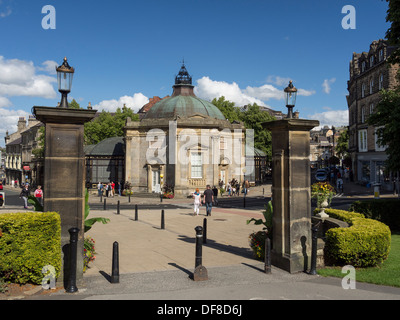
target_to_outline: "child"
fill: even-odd
[[[201,204],[201,196],[199,192],[199,191],[198,187],[193,195],[194,203],[194,214],[198,215],[199,213],[199,208]]]

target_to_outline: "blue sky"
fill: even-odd
[[[0,118],[0,146],[4,146],[4,133],[16,131],[17,116],[28,116],[35,105],[56,106],[60,98],[53,66],[60,65],[65,55],[76,71],[70,96],[86,107],[89,102],[98,109],[112,110],[124,104],[137,110],[153,96],[163,97],[171,94],[175,76],[179,70],[183,59],[196,87],[195,92],[199,97],[210,101],[222,94],[238,106],[254,102],[286,112],[282,92],[291,78],[299,91],[296,107],[301,118],[318,119],[322,124],[347,125],[347,105],[346,100],[349,63],[353,52],[368,51],[371,41],[384,37],[389,25],[386,21],[387,2],[379,0],[314,1],[228,0],[158,0],[80,1],[0,0]],[[347,15],[342,13],[344,5],[353,5],[356,11],[356,29],[342,29],[342,19]],[[46,4],[55,7],[56,29],[42,29],[42,19],[47,16],[41,10]]]

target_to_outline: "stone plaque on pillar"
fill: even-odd
[[[94,118],[96,110],[46,107],[41,107],[35,106],[33,108],[36,118],[45,124],[46,134],[45,138],[44,183],[44,210],[58,212],[61,218],[61,233],[62,265],[61,274],[57,282],[67,284],[67,273],[68,264],[67,262],[70,236],[68,230],[72,228],[77,228],[80,230],[78,236],[77,274],[77,281],[78,285],[83,281],[83,249],[84,229],[83,225],[84,221],[85,166],[85,155],[83,150],[84,134],[84,124]]]
[[[271,255],[272,264],[291,273],[305,271],[310,266],[311,250],[311,209],[310,172],[310,130],[320,124],[315,120],[294,119],[290,118],[264,123],[264,127],[271,130],[272,138],[272,190],[273,212],[273,235]]]

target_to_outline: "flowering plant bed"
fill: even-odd
[[[83,272],[85,272],[89,267],[89,263],[94,261],[96,257],[95,256],[96,252],[95,251],[95,241],[93,238],[87,237],[84,240],[84,263]]]

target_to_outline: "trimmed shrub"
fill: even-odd
[[[360,212],[367,218],[374,219],[382,222],[389,226],[392,231],[400,231],[400,199],[370,199],[372,200],[357,201],[353,202],[350,207],[350,211]]]
[[[59,214],[52,212],[30,212],[26,213],[8,213],[0,215],[0,276],[7,281],[22,284],[29,283],[40,284],[43,278],[42,269],[45,265],[50,265],[54,267],[58,277],[61,267],[61,220]]]
[[[376,266],[382,263],[388,256],[390,250],[391,234],[389,227],[378,221],[364,218],[362,214],[340,210],[328,209],[324,210],[329,216],[346,222],[350,224],[349,228],[335,228],[329,229],[326,233],[325,252],[325,256],[328,262],[341,265],[351,265],[355,267],[365,267]]]

